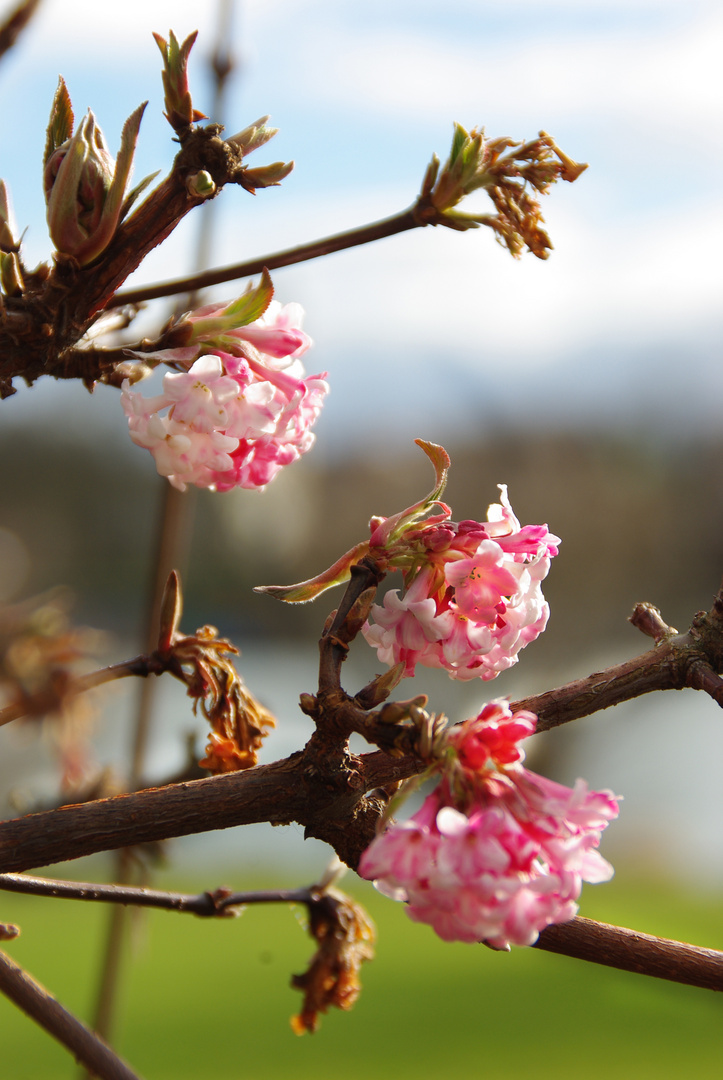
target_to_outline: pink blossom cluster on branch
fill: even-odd
[[[447,733],[442,780],[411,820],[393,825],[375,839],[362,856],[358,871],[389,897],[408,902],[407,912],[413,920],[430,924],[443,940],[484,941],[496,949],[532,945],[546,926],[571,920],[575,914],[583,881],[602,882],[612,878],[613,868],[596,851],[602,831],[618,813],[618,801],[610,791],[590,792],[582,779],[571,789],[525,769],[520,741],[534,732],[537,718],[527,711],[512,715],[506,701],[489,703],[479,715]]]
[[[374,605],[362,633],[376,650],[380,659],[390,666],[405,663],[404,676],[413,676],[416,664],[446,670],[454,679],[467,680],[478,677],[488,681],[518,661],[518,651],[544,631],[550,612],[540,588],[560,541],[543,525],[521,526],[510,506],[506,486],[500,485],[502,503],[489,506],[487,522],[448,520],[449,513],[430,518],[417,529],[405,531],[404,543],[415,557],[404,567],[405,591],[401,597],[397,589],[386,593],[382,605]]]
[[[197,356],[188,371],[165,374],[162,393],[150,399],[131,389],[129,381],[123,383],[122,402],[133,441],[153,454],[158,472],[182,491],[189,484],[221,491],[239,487],[263,490],[284,465],[290,464],[311,448],[315,438],[311,429],[320,412],[328,389],[324,374],[306,378],[300,358],[312,342],[301,329],[303,312],[299,304],[282,305],[272,300],[263,316],[250,324],[224,333],[224,347],[198,355],[201,350],[196,345],[165,350],[155,355],[160,360],[182,364]],[[224,305],[214,305],[198,310],[193,316],[210,321]]]

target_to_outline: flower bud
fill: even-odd
[[[0,251],[0,285],[5,296],[18,296],[22,294],[24,287],[24,283],[19,259],[17,253]]]
[[[4,181],[0,179],[0,251],[8,252],[13,251],[17,251],[19,244],[15,237],[15,228],[8,190],[7,189]]]
[[[186,179],[186,188],[190,196],[206,199],[211,198],[216,192],[216,185],[211,175],[205,169],[190,175]]]
[[[67,92],[64,99],[59,91],[54,102],[49,129],[44,174],[44,186],[50,235],[58,252],[73,257],[83,267],[99,256],[109,244],[120,222],[126,185],[130,174],[138,132],[145,105],[140,106],[125,123],[122,134],[120,151],[116,164],[109,152],[102,133],[91,110],[81,121],[75,133],[70,135],[58,146],[55,131],[72,132],[72,111],[65,119],[65,126],[57,128],[58,102],[67,100]]]

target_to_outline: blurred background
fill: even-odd
[[[559,185],[542,203],[554,250],[547,261],[509,258],[489,233],[425,229],[273,273],[277,299],[302,303],[314,346],[305,359],[308,372],[328,371],[331,390],[312,453],[282,473],[263,494],[195,492],[183,568],[187,632],[210,621],[240,646],[243,678],[280,719],[261,760],[272,760],[302,746],[310,729],[296,702],[316,684],[317,638],[335,595],[294,611],[250,591],[255,584],[292,582],[311,576],[366,534],[369,516],[399,511],[430,489],[431,469],[411,441],[417,436],[445,444],[453,462],[446,498],[458,518],[482,518],[504,481],[522,523],[546,522],[564,541],[544,588],[553,613],[547,630],[495,684],[459,685],[427,671],[399,688],[403,696],[428,691],[432,708],[461,720],[492,696],[532,694],[644,651],[648,642],[625,621],[636,601],[649,600],[680,630],[713,599],[723,571],[719,250],[723,238],[720,56],[723,16],[713,0],[536,0],[336,3],[331,0],[237,0],[226,42],[237,64],[227,97],[227,130],[233,133],[267,112],[281,131],[252,164],[294,159],[297,167],[281,187],[251,195],[230,188],[216,201],[213,225],[198,211],[129,280],[134,285],[177,276],[192,265],[199,230],[212,229],[215,265],[255,257],[396,213],[413,202],[432,152],[446,158],[454,121],[525,140],[544,127],[567,153],[591,167],[574,185]],[[130,444],[116,390],[42,381],[0,403],[0,602],[14,603],[62,583],[73,597],[73,620],[107,631],[100,658],[107,664],[141,650],[163,485],[148,454]],[[570,784],[578,775],[625,796],[621,816],[604,838],[604,852],[619,868],[614,884],[584,893],[582,912],[655,932],[652,894],[659,888],[673,917],[658,931],[716,946],[708,915],[723,886],[721,719],[711,700],[687,691],[651,696],[533,740],[530,764]],[[28,264],[50,257],[40,177],[46,124],[59,73],[66,79],[77,118],[91,106],[115,155],[126,115],[147,98],[134,177],[170,167],[175,148],[162,112],[159,54],[150,32],[200,33],[190,64],[195,106],[209,112],[212,99],[207,60],[217,33],[218,7],[166,0],[97,5],[87,0],[44,0],[32,28],[0,66],[6,109],[0,137],[0,173],[9,186]],[[292,829],[258,828],[192,838],[169,846],[173,872],[208,888],[216,867],[239,888],[249,879],[315,880],[328,850]],[[627,1014],[668,1017],[661,1031],[604,1059],[623,1076],[654,1075],[653,1042],[664,1057],[681,1038],[697,1041],[700,1075],[707,1076],[705,1036],[669,1023],[672,1015],[708,1030],[704,992],[674,988],[627,990],[633,977],[592,974],[612,1026]],[[2,812],[9,815],[58,797],[52,739],[39,744],[28,724],[0,729]],[[180,687],[160,685],[146,772],[159,780],[183,765],[186,733],[202,732]],[[122,775],[129,756],[137,687],[122,687],[99,704],[94,759]],[[572,1009],[579,965],[534,954],[514,962],[517,970],[546,972]],[[391,910],[401,966],[415,971],[432,938]],[[345,670],[352,692],[379,669],[375,655],[360,641]],[[135,337],[156,332],[172,308],[157,300],[139,316]],[[464,972],[436,949],[428,969],[464,986]],[[199,946],[206,963],[226,954],[226,939],[211,928],[215,946]],[[392,1058],[364,1064],[386,1077],[399,1071]],[[149,1076],[181,1076],[180,1065],[156,1063]],[[207,293],[205,299],[232,297],[231,284]],[[331,1018],[343,1046],[346,1017]],[[419,1058],[418,1075],[432,1075],[432,1063]],[[510,1020],[495,1014],[497,1033]]]

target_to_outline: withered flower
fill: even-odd
[[[482,128],[468,132],[457,123],[450,154],[442,168],[435,154],[427,170],[417,206],[418,217],[426,223],[445,226],[460,231],[485,225],[493,229],[499,242],[517,258],[526,249],[539,258],[546,259],[553,244],[542,227],[543,220],[537,194],[547,194],[551,186],[559,180],[574,182],[588,166],[575,162],[560,150],[551,136],[541,130],[537,139],[521,143],[507,137],[487,139]],[[475,190],[485,190],[495,206],[497,215],[471,213],[457,209],[459,202]]]
[[[170,573],[162,598],[157,656],[163,662],[163,667],[186,685],[188,696],[193,699],[195,713],[199,707],[213,728],[205,756],[199,763],[200,767],[215,773],[225,773],[253,767],[257,762],[257,753],[269,728],[277,726],[273,715],[259,703],[248,689],[229,658],[240,652],[229,640],[219,637],[215,627],[204,626],[191,636],[182,635],[178,629],[182,612],[182,594],[179,576],[175,570]]]
[[[239,650],[227,639],[219,638],[215,627],[205,625],[192,636],[176,635],[172,645],[173,660],[168,669],[186,684],[188,696],[193,699],[195,712],[199,707],[212,728],[205,756],[199,763],[200,767],[215,774],[235,771],[256,765],[258,752],[269,729],[277,726],[274,716],[259,703],[246,686],[230,659],[230,655],[237,655]]]
[[[331,888],[319,893],[309,907],[309,932],[319,945],[305,974],[292,976],[291,985],[304,993],[304,1001],[300,1014],[291,1018],[291,1027],[299,1035],[317,1030],[319,1014],[327,1012],[330,1007],[348,1010],[355,1004],[361,990],[359,975],[361,963],[374,957],[375,930],[363,908],[344,894]]]

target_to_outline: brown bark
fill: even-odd
[[[723,953],[713,950],[649,935],[576,916],[571,922],[545,928],[534,947],[607,966],[715,991],[723,991]]]
[[[20,871],[105,850],[255,822],[301,823],[308,835],[327,841],[352,868],[374,835],[376,822],[387,801],[382,789],[422,771],[424,763],[411,753],[396,758],[380,751],[359,758],[348,754],[339,740],[353,729],[369,735],[373,717],[335,686],[347,645],[330,632],[322,640],[322,667],[326,689],[310,708],[321,710],[319,727],[305,751],[280,762],[242,772],[148,790],[7,821],[0,825],[0,872]],[[552,691],[513,703],[513,710],[525,708],[539,715],[539,732],[654,690],[702,685],[701,672],[713,674],[723,666],[720,624],[723,608],[717,599],[710,613],[697,615],[688,634],[671,636],[642,656]],[[347,604],[362,596],[373,567],[353,577]],[[338,717],[333,716],[337,696]]]
[[[4,953],[0,951],[0,991],[69,1050],[79,1062],[87,1067],[101,1080],[142,1080],[106,1044],[70,1013],[47,991]]]

